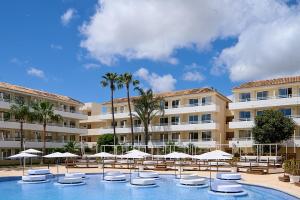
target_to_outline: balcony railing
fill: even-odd
[[[7,138],[3,137],[1,138],[0,136],[0,141],[20,141],[20,138],[18,137],[11,137]],[[49,143],[66,143],[70,140],[60,140],[46,139],[46,142]],[[24,138],[24,142],[43,142],[42,139],[30,139]]]
[[[233,138],[230,140],[235,141],[251,141],[254,139],[251,137],[240,137],[238,138]]]
[[[160,123],[149,125],[152,126],[168,126],[175,125],[173,126],[180,125],[185,125],[200,124],[215,123],[215,121],[213,120],[205,120],[201,121],[195,121],[185,122],[171,123],[173,122],[169,123]],[[119,126],[115,126],[117,128],[129,128],[132,126],[128,125],[117,125]],[[103,129],[112,129],[113,127],[113,126],[108,126]],[[134,125],[134,127],[143,127],[143,125]]]
[[[206,102],[208,103],[203,103],[187,104],[181,104],[174,106],[170,105],[172,106],[164,107],[165,110],[178,108],[193,107],[198,107],[211,105],[215,104],[212,102]],[[120,111],[114,112],[114,114],[125,113],[129,113],[129,111],[125,110],[124,111]],[[112,114],[112,112],[110,111],[106,111],[102,113],[103,115],[108,114]],[[134,111],[135,110],[131,111],[134,112]]]
[[[57,106],[56,107],[55,105],[54,110],[66,112],[73,113],[82,114],[82,113],[72,109],[65,109],[61,107]],[[16,101],[12,99],[8,99],[0,98],[0,101],[14,104],[15,102],[16,104]],[[31,103],[26,103],[29,104]]]
[[[269,96],[265,97],[249,98],[242,99],[240,98],[236,98],[235,97],[234,102],[242,102],[257,101],[262,101],[266,100],[279,99],[287,98],[300,97],[300,94],[295,94],[291,95],[285,95]]]

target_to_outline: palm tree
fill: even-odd
[[[79,151],[79,149],[78,145],[76,141],[69,141],[64,147],[64,149],[66,152],[75,153]]]
[[[134,139],[133,124],[133,120],[131,107],[130,98],[130,87],[131,83],[136,89],[140,81],[136,80],[134,80],[132,74],[130,73],[125,73],[119,76],[118,84],[118,88],[123,88],[124,86],[126,87],[127,97],[129,113],[130,117],[131,133],[131,139],[132,147],[134,144]]]
[[[103,76],[102,77],[101,86],[104,87],[105,87],[109,86],[111,91],[111,107],[113,128],[114,140],[114,145],[116,145],[116,134],[115,125],[114,108],[114,101],[113,103],[114,96],[114,92],[116,88],[116,84],[119,78],[117,73],[107,73]]]
[[[10,113],[12,116],[13,114],[15,118],[20,124],[20,147],[21,151],[23,150],[24,146],[24,140],[23,125],[26,121],[32,117],[32,113],[30,111],[29,106],[24,103],[24,101],[20,100],[21,101],[16,101],[16,104],[11,105],[10,109]]]
[[[42,102],[34,103],[32,106],[34,119],[38,121],[43,124],[43,132],[42,136],[43,148],[43,154],[47,153],[46,152],[46,139],[45,141],[46,133],[46,129],[47,125],[51,122],[58,122],[62,120],[62,116],[54,113],[54,111],[53,104],[47,101],[40,101]]]
[[[135,110],[136,114],[133,114],[143,123],[144,127],[145,139],[146,151],[148,151],[148,145],[149,125],[150,125],[152,120],[158,115],[164,115],[164,108],[162,103],[160,103],[164,101],[162,97],[155,97],[152,90],[150,89],[145,91],[142,89],[138,88],[139,94],[140,92],[140,97],[137,98],[133,100],[133,103],[135,107]]]

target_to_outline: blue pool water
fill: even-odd
[[[232,197],[228,196],[226,197],[216,196],[208,193],[208,188],[191,188],[178,186],[178,180],[174,180],[174,176],[166,175],[161,176],[161,179],[157,180],[158,187],[150,188],[139,188],[133,187],[127,183],[115,183],[105,182],[101,180],[102,175],[89,175],[87,180],[85,180],[87,184],[82,186],[69,186],[63,187],[55,185],[55,178],[51,182],[40,184],[21,184],[16,181],[4,181],[0,182],[0,199],[3,200],[216,200],[220,199],[233,200],[237,199],[244,200],[250,199],[257,200],[296,200],[297,198],[276,190],[269,189],[261,187],[245,185],[243,186],[248,195],[241,197]]]

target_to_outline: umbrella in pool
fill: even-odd
[[[34,149],[28,149],[21,152],[23,153],[36,154],[41,154],[42,152],[38,150]],[[30,158],[31,168],[32,166],[32,159]]]
[[[80,157],[78,155],[67,152],[66,152],[62,154],[62,157],[67,159],[67,164],[68,162],[68,158],[75,158]],[[68,174],[68,168],[66,165],[67,172]]]
[[[220,150],[216,150],[214,151],[208,152],[200,155],[196,155],[192,157],[195,159],[202,160],[207,160],[205,161],[212,160],[228,160],[232,159],[233,156],[230,154]],[[211,164],[210,166],[210,190],[211,188]]]
[[[192,158],[192,157],[191,155],[179,152],[173,152],[171,153],[170,153],[166,155],[165,154],[165,158],[174,159],[179,159],[179,160],[188,158]],[[181,177],[181,162],[180,165],[180,170],[179,168],[180,174],[180,179]],[[175,166],[175,178],[176,176],[176,164]]]
[[[104,181],[104,158],[112,158],[117,156],[114,155],[109,153],[103,152],[99,153],[93,155],[89,155],[88,157],[101,158],[102,160],[102,167],[103,177],[102,177]]]
[[[140,151],[132,151],[134,152],[130,152],[126,154],[119,156],[119,158],[131,159],[135,160],[133,159],[142,159],[148,156],[151,156],[151,154],[146,154],[148,155],[143,154],[143,156]],[[130,185],[131,183],[131,166],[130,168]],[[142,153],[144,153],[143,151]]]
[[[23,169],[23,174],[24,176],[25,164],[26,163],[25,160],[27,158],[39,157],[37,155],[26,153],[21,152],[21,153],[8,157],[11,159],[20,159],[20,163],[22,158],[23,160],[24,158]]]
[[[63,156],[63,154],[59,152],[54,152],[56,153],[49,154],[45,156],[42,157],[47,158],[56,158],[57,172],[57,176],[59,172],[58,167],[58,158],[62,158]]]

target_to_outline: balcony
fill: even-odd
[[[229,109],[232,110],[251,109],[260,108],[275,107],[284,106],[295,105],[299,105],[300,103],[300,96],[298,95],[295,95],[291,96],[284,97],[280,96],[274,96],[268,97],[264,99],[258,100],[260,99],[255,99],[239,100],[239,99],[232,103],[229,103]]]
[[[202,121],[190,123],[183,122],[176,124],[157,124],[150,126],[149,127],[149,132],[172,132],[189,131],[210,130],[214,130],[218,129],[219,125],[215,122],[211,120],[207,121],[202,122]],[[111,127],[105,127],[107,128],[92,129],[88,129],[88,135],[112,134],[113,132],[113,128]],[[131,133],[131,129],[130,126],[116,126],[116,133],[119,134],[126,134]],[[144,132],[144,127],[140,126],[135,126],[134,128],[134,132],[137,133]]]
[[[165,111],[164,115],[173,115],[193,113],[208,112],[217,112],[219,111],[219,107],[217,105],[213,104],[205,104],[201,105],[195,104],[189,104],[185,105],[179,105],[178,107],[172,108],[173,107],[165,108],[164,112]],[[104,120],[111,120],[112,118],[112,114],[109,112],[99,115],[95,116],[89,116],[87,122],[98,122]],[[115,115],[115,119],[124,119],[129,118],[129,113],[127,112],[116,112]],[[135,114],[137,113],[133,112],[131,113]]]
[[[54,113],[57,114],[62,115],[60,116],[73,119],[81,120],[85,120],[89,117],[86,115],[71,109],[67,110],[63,109],[59,107],[55,107]],[[8,110],[14,102],[14,101],[7,99],[1,99],[0,97],[0,108]]]
[[[20,143],[19,138],[0,138],[0,147],[5,148],[18,148],[20,147]],[[47,141],[46,142],[46,148],[60,148],[64,147],[65,144],[66,146],[67,141],[59,140],[49,140]],[[28,139],[24,142],[26,148],[41,148],[43,147],[43,143],[41,140],[37,139],[29,140]]]
[[[47,127],[47,132],[55,132],[64,133],[81,134],[85,134],[87,131],[87,129],[84,129],[76,128],[72,126],[63,126],[60,124],[48,124]],[[1,121],[0,119],[0,128],[9,129],[20,129],[20,123],[15,121]],[[24,130],[43,131],[43,127],[41,124],[35,123],[24,123],[23,126]]]
[[[254,119],[250,118],[248,119],[234,119],[233,122],[229,122],[229,128],[232,129],[249,129],[253,128],[255,124],[254,123]]]
[[[229,147],[231,148],[246,147],[252,147],[254,143],[254,142],[253,138],[249,137],[250,138],[234,138],[230,141],[229,142]]]

